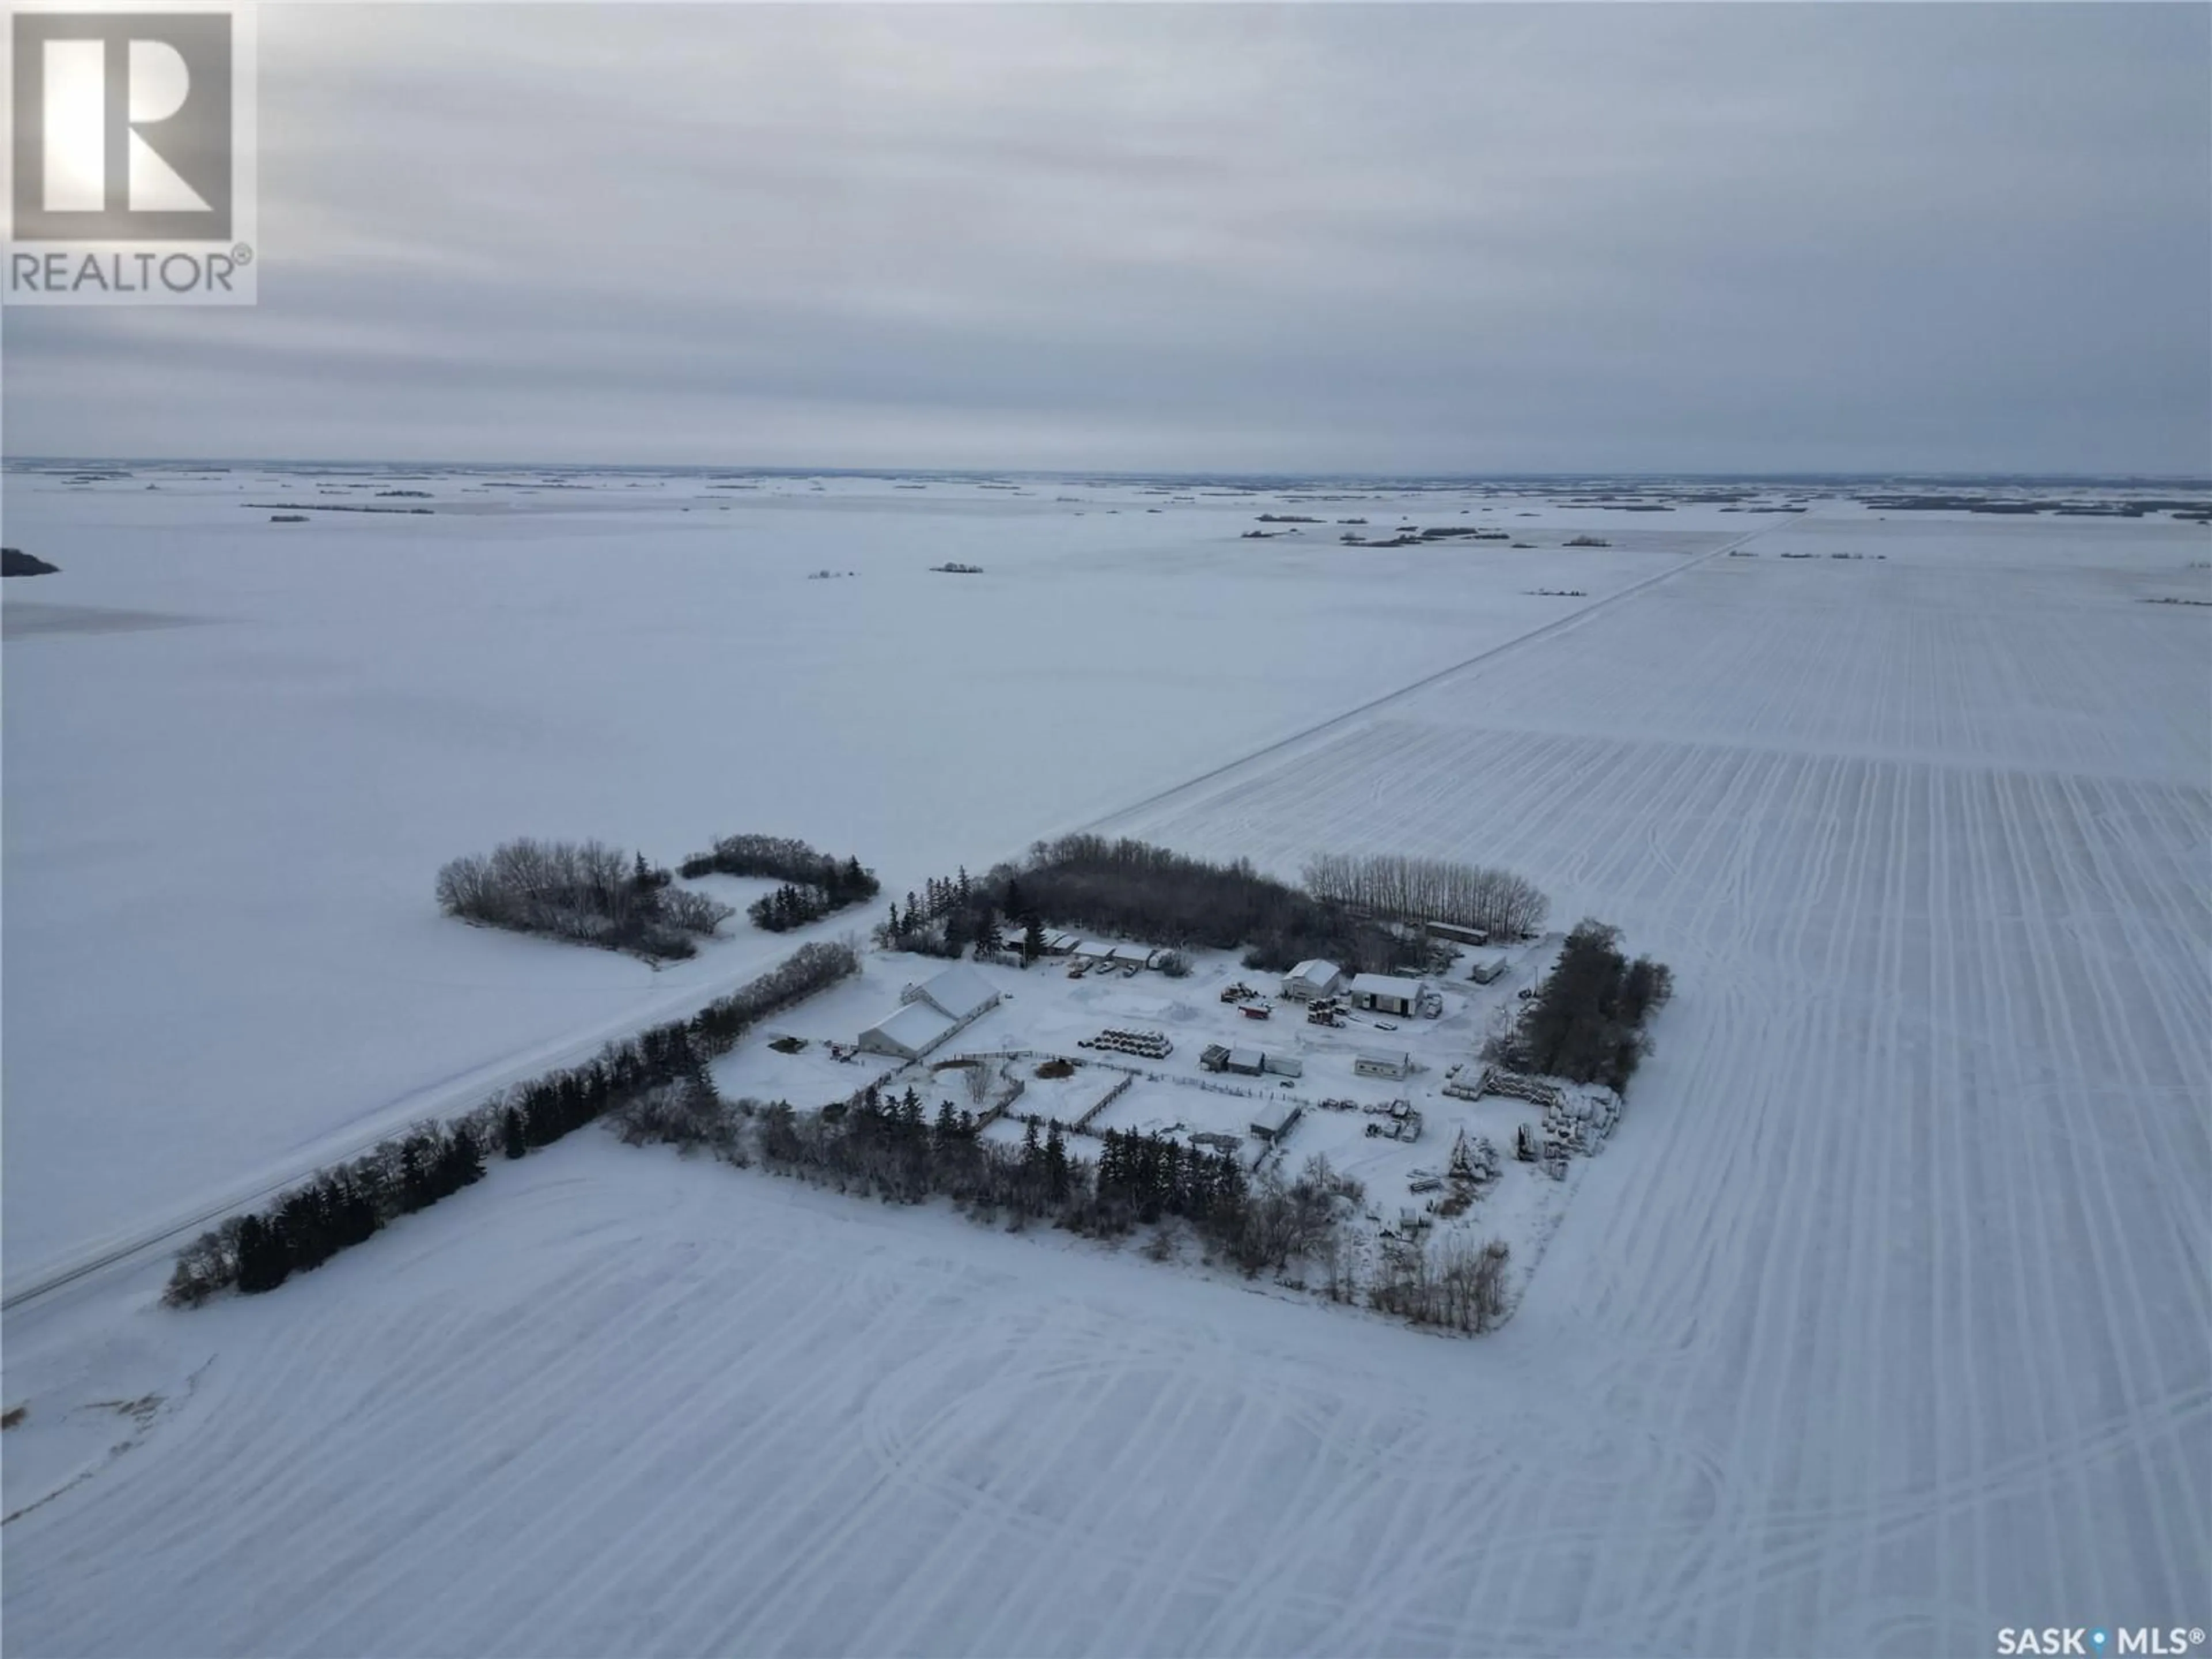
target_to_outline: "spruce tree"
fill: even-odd
[[[1048,1195],[1054,1205],[1065,1203],[1070,1190],[1070,1170],[1061,1126],[1056,1118],[1051,1121],[1044,1148],[1044,1170]]]
[[[247,1294],[268,1291],[281,1285],[290,1273],[289,1254],[282,1237],[258,1215],[247,1215],[241,1222],[237,1237],[238,1288]]]
[[[509,1159],[520,1159],[526,1154],[527,1146],[521,1114],[511,1104],[503,1112],[501,1121],[501,1134],[504,1154]]]

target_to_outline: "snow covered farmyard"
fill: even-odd
[[[901,483],[761,481],[731,513],[681,479],[582,478],[553,508],[491,509],[475,475],[422,479],[436,513],[408,523],[335,514],[263,530],[252,503],[321,493],[309,476],[144,477],[10,478],[9,530],[63,567],[6,606],[10,831],[7,1392],[8,1614],[17,1641],[46,1650],[335,1650],[370,1624],[391,1647],[633,1647],[1778,1651],[1969,1647],[2026,1608],[2171,1598],[2201,1551],[2207,1418],[2192,1401],[2203,1177],[2202,895],[2204,612],[2140,600],[2209,590],[2197,526],[1880,515],[1844,497],[1763,520],[1680,509],[1656,532],[1545,495],[1358,495],[1364,517],[1507,506],[1538,551],[1238,547],[1245,497],[1117,519],[930,481],[934,515],[887,521],[870,506]],[[580,1134],[267,1296],[164,1312],[159,1231],[749,980],[791,945],[738,927],[671,968],[441,922],[426,890],[439,860],[522,829],[602,830],[672,857],[730,827],[730,790],[773,780],[777,819],[882,868],[887,893],[1083,821],[1292,875],[1312,853],[1370,847],[1504,861],[1673,962],[1680,989],[1604,1149],[1547,1169],[1514,1156],[1523,1126],[1581,1136],[1592,1119],[1481,1087],[1480,1045],[1549,945],[1468,946],[1435,1020],[1346,1007],[1328,1024],[1232,956],[1198,952],[1191,975],[966,964],[1002,997],[921,1062],[997,1054],[1015,1115],[1096,1122],[1297,1165],[1315,1152],[1365,1184],[1356,1222],[1378,1255],[1409,1226],[1510,1241],[1518,1309],[1501,1333],[1459,1345],[1231,1272],[1154,1264],[1055,1233],[1004,1234]],[[1202,626],[1146,672],[1073,641],[1012,697],[990,655],[914,701],[873,677],[894,617],[947,590],[1004,637],[1051,637],[1076,595],[1104,645],[1117,603],[1172,557],[1178,580],[1274,616],[1264,649]],[[775,1018],[714,1068],[721,1091],[826,1102],[902,1061],[837,1057],[940,964],[868,951],[861,975]],[[799,672],[838,655],[867,721],[667,726],[659,710]],[[595,547],[653,537],[689,605],[637,595],[637,672],[578,673],[562,641],[616,638]],[[1046,1617],[1002,1583],[1050,1580],[1079,1558],[1159,1589]],[[1430,598],[1360,643],[1342,617],[1377,593],[1357,558],[1419,560]],[[648,619],[698,623],[697,663],[615,719],[608,703],[669,663]],[[277,845],[323,849],[282,903],[237,907]],[[1593,597],[1538,612],[1515,562],[1566,558]],[[1054,732],[947,755],[945,710]],[[135,549],[152,524],[205,550],[187,583]],[[241,1547],[283,1565],[282,1589],[241,1599],[222,1564]],[[122,1548],[141,1593],[88,1601],[70,1586]],[[928,577],[938,549],[988,544],[980,579]],[[2137,1519],[2093,1548],[2062,1522],[2086,1508]],[[711,607],[712,571],[748,559],[745,606]],[[1083,1046],[1109,1031],[1163,1036],[1164,1059]],[[466,533],[483,586],[454,588],[446,537]],[[1260,1054],[1250,1076],[1206,1068],[1213,1047]],[[312,808],[270,781],[305,769],[325,792]],[[538,605],[518,622],[503,589],[527,568]],[[1301,629],[1331,643],[1267,678]],[[1255,1022],[1220,993],[1242,981],[1273,1009]],[[739,1540],[706,1571],[684,1540]],[[1345,717],[1416,670],[1442,678]],[[2028,575],[1996,606],[1993,562]],[[740,907],[767,884],[708,879]]]

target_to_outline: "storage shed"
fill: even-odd
[[[1278,1100],[1267,1103],[1255,1109],[1249,1127],[1253,1136],[1269,1145],[1278,1144],[1287,1135],[1301,1115],[1302,1108],[1297,1102]]]
[[[1301,1059],[1295,1055],[1269,1052],[1262,1054],[1263,1070],[1267,1073],[1290,1078],[1298,1078],[1303,1076],[1303,1063]]]
[[[1344,975],[1336,965],[1324,960],[1313,959],[1298,963],[1281,981],[1281,995],[1286,1000],[1309,1001],[1334,994],[1342,988]]]
[[[1243,1075],[1258,1076],[1265,1071],[1265,1056],[1261,1049],[1232,1046],[1229,1050],[1225,1062],[1225,1070]]]
[[[1412,1016],[1421,988],[1419,981],[1386,975],[1362,973],[1352,976],[1348,991],[1354,1007],[1382,1013]]]
[[[1398,1079],[1403,1079],[1413,1070],[1410,1055],[1401,1051],[1362,1050],[1355,1055],[1353,1069],[1358,1075]]]

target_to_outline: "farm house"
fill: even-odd
[[[1281,996],[1287,1000],[1310,1001],[1334,994],[1343,985],[1343,975],[1334,963],[1317,959],[1298,963],[1282,980]]]
[[[1409,1016],[1413,1013],[1422,988],[1419,981],[1388,975],[1363,973],[1353,975],[1347,989],[1354,1007],[1382,1013]]]
[[[1362,1076],[1401,1079],[1407,1076],[1412,1069],[1411,1056],[1402,1051],[1362,1050],[1354,1057],[1354,1073]]]

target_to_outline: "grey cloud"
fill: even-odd
[[[251,313],[7,313],[5,438],[10,453],[296,454],[799,464],[1334,468],[1870,467],[2204,471],[2212,446],[2212,12],[2116,7],[265,8],[262,32],[263,303]]]

